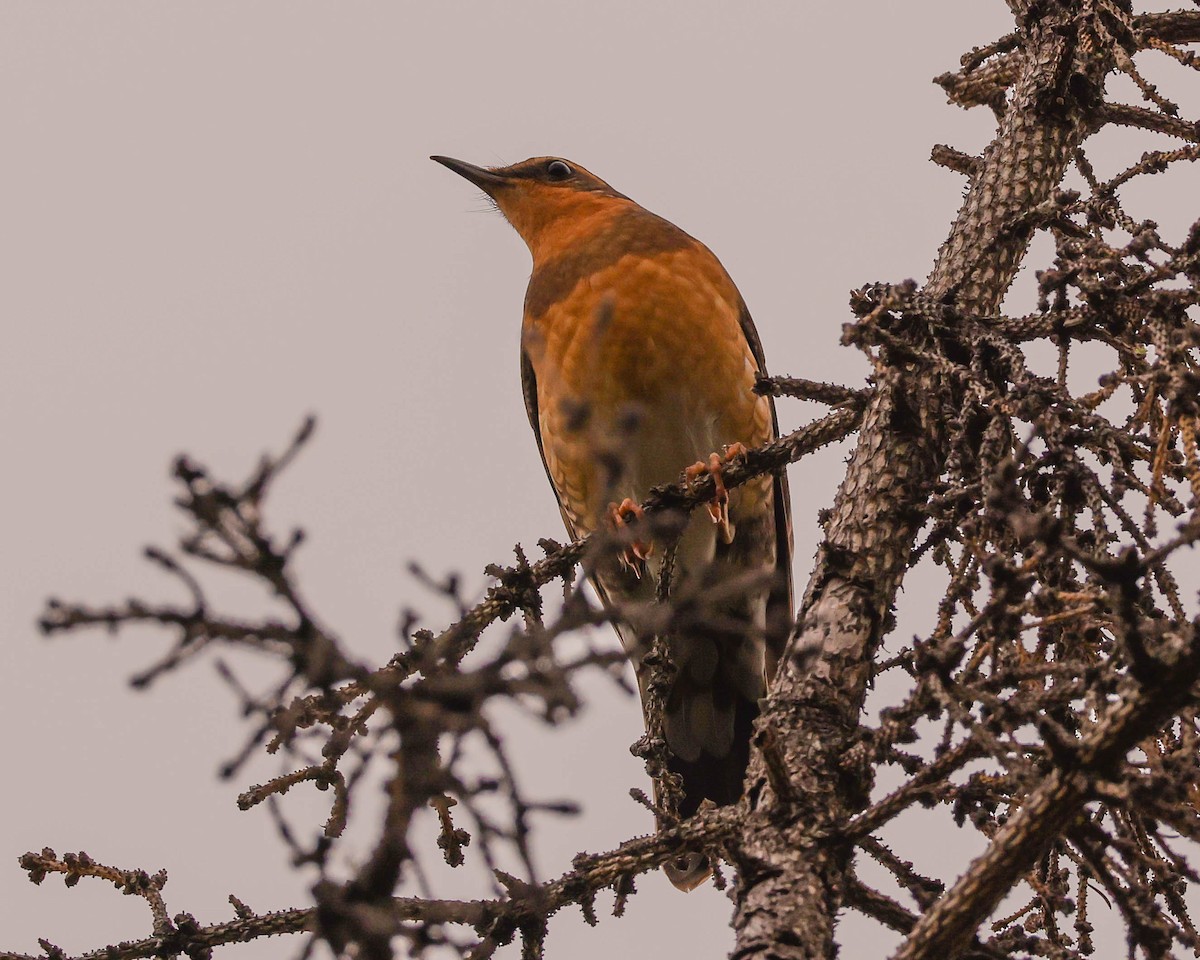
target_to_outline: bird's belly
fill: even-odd
[[[770,402],[752,393],[757,370],[739,323],[738,306],[702,278],[684,278],[659,261],[619,262],[585,281],[535,321],[526,324],[525,345],[537,375],[540,428],[547,464],[562,501],[581,535],[595,529],[608,503],[628,497],[640,502],[654,485],[676,481],[683,468],[732,442],[754,446],[771,438]]]

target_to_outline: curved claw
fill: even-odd
[[[636,538],[631,539],[620,554],[620,560],[623,567],[630,570],[639,580],[645,571],[646,561],[654,552],[653,542],[646,542]],[[639,520],[644,516],[644,510],[635,501],[627,497],[620,504],[610,503],[608,507],[607,518],[614,530],[618,530],[632,522]]]
[[[732,461],[739,456],[745,456],[747,452],[743,444],[736,442],[725,447],[724,456],[714,452],[710,454],[707,461],[698,461],[683,472],[689,483],[706,474],[712,476],[714,485],[714,495],[707,505],[708,512],[714,523],[718,525],[722,542],[728,544],[732,542],[735,530],[729,518],[728,506],[729,496],[723,480],[723,465]]]

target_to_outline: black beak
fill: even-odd
[[[504,177],[486,169],[463,161],[443,156],[430,156],[430,158],[463,177],[490,195],[496,189],[507,184],[508,180]]]

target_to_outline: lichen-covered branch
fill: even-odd
[[[839,826],[866,806],[871,781],[871,750],[857,750],[859,715],[880,639],[891,630],[895,592],[911,562],[939,544],[964,543],[958,577],[945,601],[944,624],[972,598],[963,590],[991,552],[998,564],[1017,530],[1028,535],[1037,526],[1009,513],[981,516],[973,531],[963,526],[968,515],[1000,502],[1000,482],[1023,482],[1002,468],[1005,458],[1035,459],[1016,445],[1016,418],[1034,422],[1066,481],[1071,448],[1096,443],[1128,464],[1135,432],[1112,427],[1065,391],[1067,354],[1063,352],[1057,384],[1032,377],[1010,331],[990,324],[1036,229],[1054,232],[1064,258],[1098,245],[1100,197],[1089,206],[1055,191],[1102,112],[1103,76],[1116,67],[1138,78],[1126,51],[1138,45],[1138,29],[1117,4],[1016,6],[1017,33],[967,57],[963,74],[938,80],[963,105],[989,104],[999,116],[997,135],[979,158],[951,162],[970,178],[966,198],[926,285],[866,290],[853,305],[860,318],[844,339],[872,352],[878,377],[799,615],[790,661],[781,672],[761,724],[783,748],[791,795],[782,798],[761,761],[751,769],[751,817],[733,852],[738,867],[737,957],[832,957],[835,915],[843,903],[851,849],[839,841]],[[985,892],[969,907],[953,892],[933,902],[909,933],[909,944],[935,944],[917,956],[951,956],[964,947],[988,912],[1045,852],[1064,824],[1043,825],[1023,809],[1018,824],[1040,823],[1029,834],[1007,828],[994,836],[990,853],[1009,869],[971,874]],[[948,677],[930,686],[924,675],[945,665],[919,655],[905,664],[917,678],[921,712],[942,711],[972,732],[965,744],[939,743],[934,765],[911,756],[912,784],[865,822],[894,814],[911,794],[960,802],[961,792],[932,771],[956,750],[990,755],[1031,783],[1031,766],[1009,740],[971,718],[972,698]],[[1098,573],[1099,592],[1061,590],[1073,600],[1043,607],[1040,635],[1093,616],[1105,593]],[[1061,292],[1041,308],[1061,351],[1074,337],[1070,309],[1103,309],[1106,320],[1119,296],[1114,289],[1103,307],[1096,296],[1073,303]],[[972,481],[944,494],[974,505],[966,515],[953,511],[914,554],[914,541],[947,477],[967,470]],[[1081,468],[1081,504],[1089,503],[1096,518],[1111,512],[1144,552],[1151,549],[1130,518]],[[976,615],[980,625],[1020,609],[1027,586],[1018,576],[1011,588],[995,582],[995,603]],[[1063,566],[1048,525],[1027,565],[1048,579]],[[1175,505],[1167,491],[1153,492],[1169,467],[1159,445],[1153,482],[1143,490],[1169,511]],[[1188,703],[1186,692],[1148,722],[1152,729]],[[1073,422],[1065,431],[1053,422],[1037,392]],[[1169,600],[1177,591],[1168,572],[1149,573]],[[943,655],[957,668],[974,630]],[[1124,316],[1145,316],[1132,302],[1138,281],[1130,278]],[[1007,622],[989,647],[1018,644]],[[1187,379],[1195,356],[1189,353],[1172,370]],[[994,713],[1012,703],[992,694],[982,701]],[[1098,735],[1108,749],[1121,738],[1110,730]],[[1071,274],[1067,284],[1091,282],[1091,273]],[[1043,281],[1047,291],[1063,276],[1052,271]],[[1078,811],[1083,793],[1066,807]]]

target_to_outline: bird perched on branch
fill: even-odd
[[[653,601],[664,555],[671,555],[674,594],[709,599],[667,641],[675,673],[665,697],[664,727],[668,769],[682,778],[683,792],[677,813],[689,817],[704,799],[726,805],[739,800],[749,755],[751,726],[790,629],[792,602],[790,505],[785,475],[760,477],[726,493],[720,471],[727,459],[779,435],[773,401],[754,392],[755,378],[766,374],[761,344],[745,303],[720,262],[706,247],[570,160],[542,157],[490,170],[438,155],[432,158],[482,189],[527,243],[534,262],[524,304],[520,364],[527,412],[567,529],[574,539],[638,520],[640,503],[655,485],[674,482],[690,463],[689,477],[710,472],[717,492],[707,511],[691,517],[673,545],[629,537],[620,562],[595,568],[591,579],[603,601],[619,610]],[[645,708],[650,671],[644,661],[651,637],[637,635],[636,618],[622,618],[617,631],[635,666]],[[665,865],[670,880],[683,891],[696,887],[712,872],[704,855],[690,852]]]

